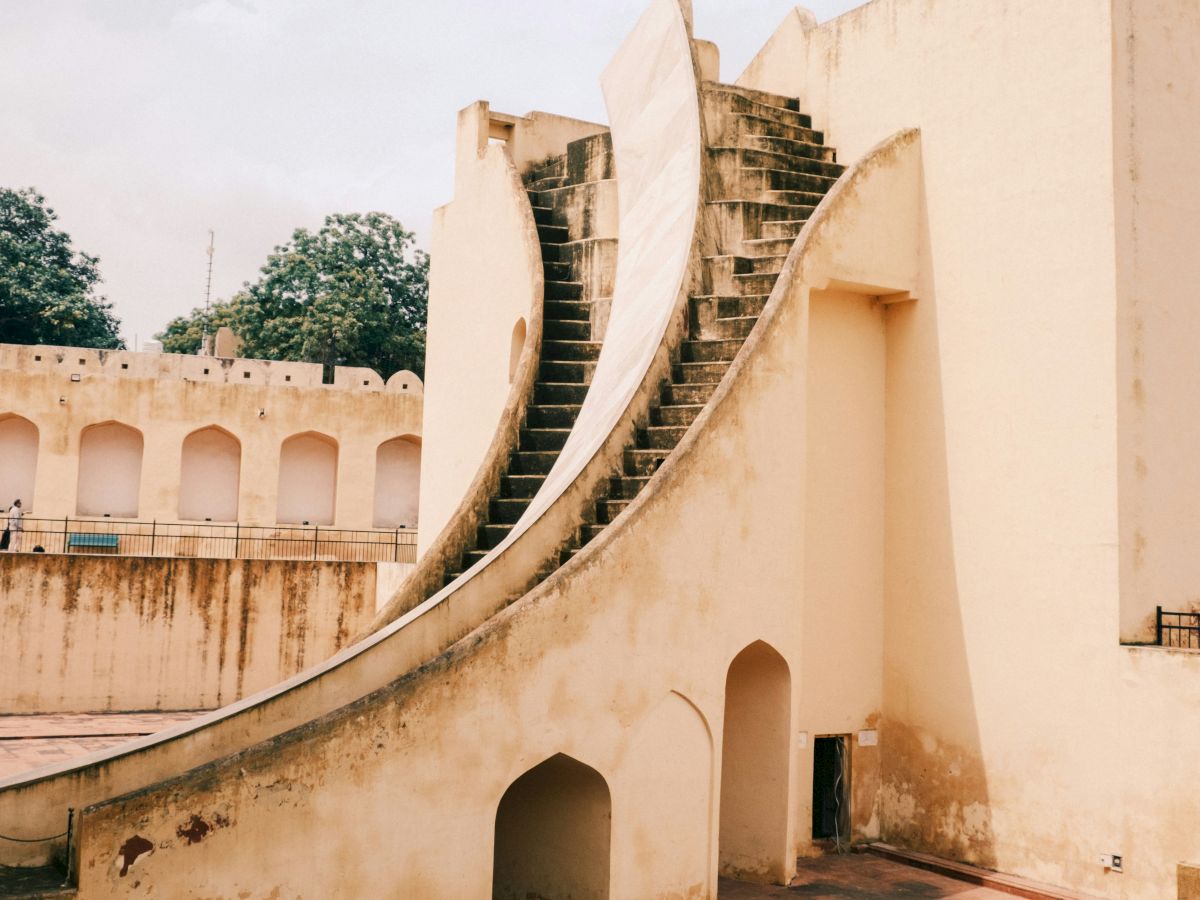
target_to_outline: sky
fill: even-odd
[[[432,210],[452,199],[455,113],[475,100],[486,99],[494,110],[518,115],[535,109],[602,122],[608,121],[597,79],[645,5],[645,0],[556,0],[552,2],[457,0],[58,0],[0,3],[0,187],[34,187],[44,194],[78,249],[100,257],[101,291],[114,305],[130,348],[148,339],[174,317],[204,304],[209,228],[215,231],[211,297],[225,300],[255,275],[269,253],[298,227],[319,228],[327,213],[381,210],[398,218],[428,250]],[[794,5],[788,0],[695,0],[695,35],[720,44],[723,80],[732,82]],[[862,0],[811,0],[805,5],[823,21],[860,4]]]

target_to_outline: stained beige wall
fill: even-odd
[[[1114,0],[1113,134],[1116,205],[1118,300],[1117,358],[1120,458],[1121,636],[1129,640],[1152,640],[1154,607],[1183,611],[1200,607],[1200,564],[1196,536],[1200,513],[1200,357],[1200,314],[1192,287],[1200,275],[1200,257],[1193,251],[1200,231],[1200,186],[1193,171],[1200,124],[1195,112],[1200,105],[1200,5],[1162,0]]]
[[[421,442],[419,438],[409,436],[390,440],[377,449],[373,522],[374,527],[400,527],[414,525],[418,519],[418,510],[421,462]]]
[[[0,458],[6,461],[0,468],[0,502],[6,512],[15,499],[21,498],[26,509],[31,507],[33,502],[40,434],[33,423],[19,416],[9,416],[0,420]]]
[[[38,430],[39,446],[32,503],[25,502],[27,515],[43,518],[74,516],[83,510],[121,514],[107,495],[133,479],[130,473],[123,481],[109,448],[96,458],[96,471],[85,479],[85,493],[79,494],[81,438],[89,427],[114,422],[142,432],[143,448],[135,496],[125,512],[147,521],[179,521],[184,441],[197,430],[213,425],[236,437],[242,447],[236,508],[242,524],[272,525],[277,519],[280,447],[291,436],[309,431],[327,434],[338,442],[337,505],[332,521],[337,528],[371,529],[373,519],[377,449],[386,441],[406,435],[421,436],[423,396],[415,392],[357,391],[270,385],[209,383],[160,377],[115,376],[85,369],[76,383],[66,367],[57,365],[22,371],[0,367],[0,429],[12,414],[30,420]]]
[[[215,708],[280,681],[333,654],[370,621],[375,605],[375,565],[362,563],[223,560],[129,559],[0,553],[0,708],[7,714]]]

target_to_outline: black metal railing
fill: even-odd
[[[1200,649],[1200,612],[1180,612],[1164,611],[1160,605],[1156,610],[1156,644],[1161,646],[1191,649]]]
[[[238,524],[148,522],[108,519],[47,519],[24,517],[20,533],[10,533],[10,551],[54,553],[199,558],[278,559],[416,563],[416,529],[351,530],[302,525],[251,526]]]

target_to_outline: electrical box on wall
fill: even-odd
[[[1099,862],[1105,869],[1120,873],[1123,872],[1123,857],[1119,854],[1103,854],[1099,856]]]

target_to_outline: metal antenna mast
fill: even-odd
[[[213,259],[215,248],[215,235],[214,230],[209,228],[210,242],[206,252],[208,257],[207,278],[205,292],[205,314],[202,334],[201,355],[207,353],[208,337],[208,323],[211,307],[211,288]]]

